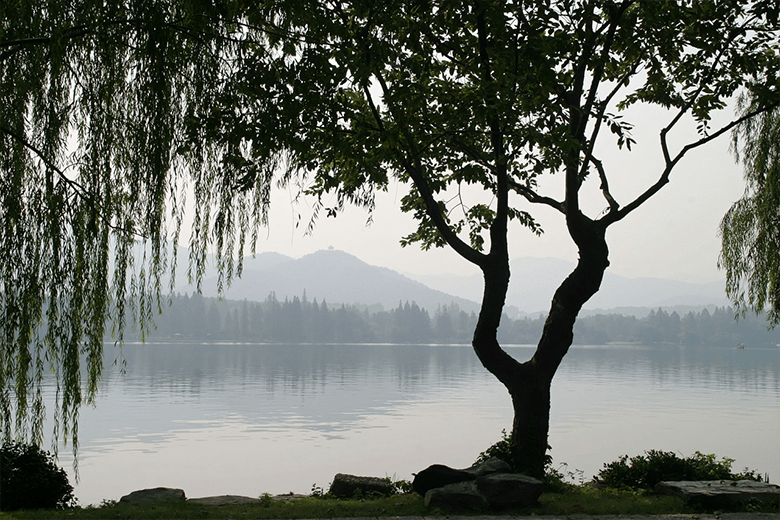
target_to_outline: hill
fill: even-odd
[[[225,293],[225,299],[262,301],[273,291],[280,300],[303,295],[304,290],[308,299],[327,300],[328,304],[379,305],[388,310],[404,302],[414,302],[433,313],[438,306],[454,303],[467,312],[476,311],[479,307],[476,302],[448,294],[443,291],[432,289],[417,281],[386,268],[369,265],[356,257],[345,252],[336,250],[322,250],[296,259],[273,253],[263,253],[254,257],[246,257],[242,278],[235,280]],[[203,292],[205,296],[216,296],[216,284],[213,278],[204,279]]]
[[[600,311],[620,309],[622,314],[646,315],[650,309],[665,308],[691,308],[700,309],[707,306],[728,306],[723,281],[704,284],[654,278],[628,278],[606,272],[600,291],[584,307],[584,313],[591,314]],[[552,258],[526,258],[517,258],[511,262],[511,277],[507,300],[507,309],[510,316],[547,312],[555,289],[575,267],[575,263]],[[482,291],[482,276],[441,275],[437,276],[414,276],[415,279],[435,289],[446,290],[462,298],[478,300]]]
[[[478,311],[482,288],[481,276],[436,275],[430,276],[404,275],[386,268],[369,265],[353,255],[337,250],[322,250],[297,259],[274,252],[265,252],[254,257],[246,257],[243,276],[233,282],[224,295],[227,299],[262,301],[273,291],[280,300],[306,294],[309,299],[326,300],[331,304],[348,304],[366,307],[379,306],[386,310],[397,307],[400,302],[414,302],[433,313],[438,306],[454,303],[467,312]],[[688,311],[727,305],[723,281],[704,284],[654,278],[628,278],[613,274],[607,271],[601,290],[588,302],[582,312],[583,316],[601,313],[615,313],[644,317],[652,310],[661,307],[683,313]],[[554,290],[574,268],[574,263],[552,258],[527,258],[512,260],[512,275],[507,300],[506,313],[512,317],[547,313]],[[204,296],[216,296],[215,275],[208,271],[202,288]],[[193,292],[192,286],[179,286],[179,292]]]

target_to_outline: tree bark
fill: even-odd
[[[569,229],[579,248],[579,260],[575,269],[556,290],[544,328],[534,356],[523,364],[510,356],[498,345],[497,332],[509,282],[509,257],[493,259],[483,266],[485,288],[480,314],[472,345],[482,364],[502,382],[508,390],[512,399],[514,411],[512,434],[513,463],[518,471],[534,477],[544,477],[547,459],[550,407],[550,389],[553,377],[573,341],[573,330],[577,315],[585,302],[598,291],[605,271],[609,264],[605,227],[580,215],[569,220]]]

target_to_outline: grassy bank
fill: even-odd
[[[440,511],[425,509],[422,496],[413,493],[382,498],[362,500],[342,500],[327,498],[305,498],[287,501],[270,499],[264,500],[260,503],[228,506],[206,506],[185,502],[172,502],[143,506],[108,504],[101,507],[76,508],[58,511],[19,511],[11,513],[0,513],[0,519],[194,519],[271,519],[402,516],[422,516],[445,515]],[[540,506],[506,512],[514,514],[558,515],[573,514],[668,514],[693,512],[677,498],[622,491],[598,490],[587,487],[579,487],[564,493],[545,493],[540,497]]]

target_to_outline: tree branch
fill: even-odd
[[[390,90],[381,71],[375,68],[373,74],[377,79],[384,96],[384,101],[394,119],[400,126],[411,152],[411,159],[406,155],[395,149],[398,158],[417,188],[423,200],[428,214],[444,240],[461,256],[468,261],[479,266],[485,265],[486,255],[474,249],[461,239],[449,225],[441,211],[424,173],[424,169],[420,163],[420,156],[414,139],[408,126],[404,124],[404,119],[393,101]],[[373,117],[378,117],[378,112]],[[377,121],[378,125],[382,121]]]
[[[532,203],[546,205],[560,212],[565,214],[565,203],[556,200],[550,197],[544,196],[538,194],[530,188],[521,184],[509,178],[508,184],[514,191],[522,196]]]
[[[611,211],[615,211],[619,209],[619,204],[613,197],[610,191],[607,176],[602,162],[590,153],[587,158],[591,162],[594,164],[598,172],[601,183],[600,188],[604,197],[607,201]]]
[[[671,172],[683,157],[690,151],[708,143],[728,132],[743,122],[778,106],[778,104],[774,104],[748,113],[741,117],[732,121],[715,132],[685,146],[678,153],[675,157],[668,160],[665,167],[658,180],[644,192],[633,201],[617,211],[611,211],[599,220],[607,226],[622,219],[646,202],[650,198],[658,192],[662,187],[668,183]]]

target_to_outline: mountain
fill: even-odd
[[[413,302],[433,313],[439,305],[458,304],[462,310],[469,312],[478,310],[478,303],[429,288],[418,282],[389,269],[370,265],[347,253],[336,250],[323,250],[295,259],[275,253],[263,253],[254,257],[245,257],[242,278],[234,280],[231,286],[225,292],[224,297],[228,299],[263,301],[273,291],[278,299],[301,297],[305,293],[310,301],[316,298],[321,302],[325,299],[330,305],[337,304],[381,305],[387,310],[397,307],[400,302]],[[216,296],[216,282],[214,276],[204,279],[203,292],[205,296]]]
[[[357,304],[363,306],[381,305],[385,310],[396,307],[399,302],[413,301],[433,313],[438,306],[455,303],[467,312],[478,311],[483,287],[481,276],[435,275],[431,276],[403,275],[389,269],[370,265],[345,252],[336,250],[322,250],[297,259],[271,252],[245,258],[242,278],[234,280],[223,297],[230,299],[263,301],[273,291],[280,300],[302,296],[305,290],[308,299],[326,300],[330,304]],[[582,316],[598,313],[619,313],[641,317],[652,309],[699,309],[712,305],[727,306],[723,281],[704,284],[654,278],[625,278],[606,271],[601,290],[583,307]],[[547,312],[555,289],[575,267],[574,263],[558,259],[525,257],[513,260],[511,264],[512,276],[506,302],[506,311],[510,318]],[[207,296],[216,296],[216,278],[211,269],[204,278],[203,293]],[[180,291],[192,291],[192,287],[179,287]]]
[[[646,314],[646,308],[691,306],[700,309],[708,305],[728,305],[724,290],[725,282],[721,281],[703,284],[655,278],[626,278],[606,271],[600,291],[584,306],[584,312],[591,314],[598,310],[612,310],[623,307],[625,314]],[[511,279],[506,302],[509,315],[535,314],[548,311],[555,290],[574,268],[575,263],[553,258],[527,258],[514,259],[511,263]],[[435,275],[431,276],[413,276],[416,280],[438,290],[447,291],[462,298],[478,300],[482,291],[482,276]]]

